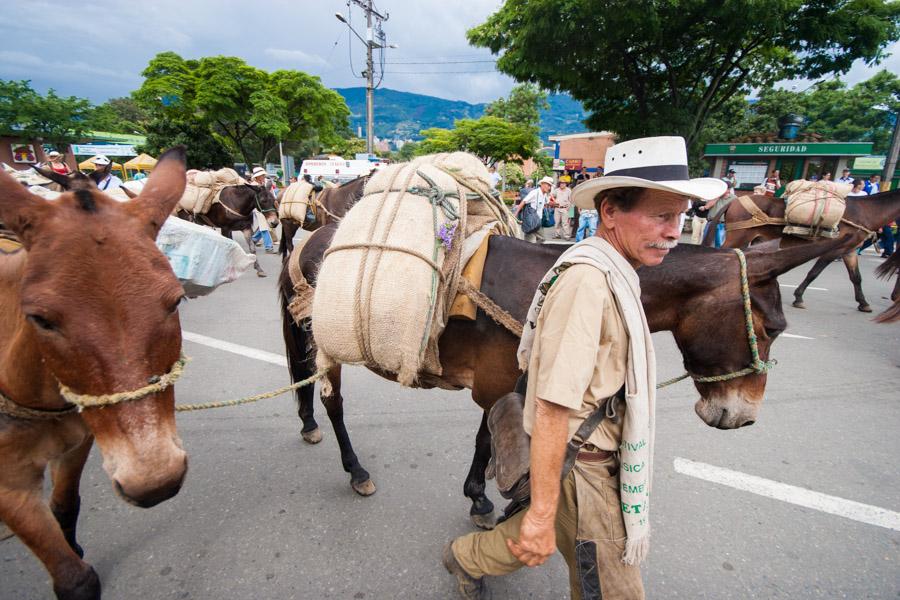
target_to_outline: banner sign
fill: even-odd
[[[583,159],[579,158],[577,159],[565,159],[565,170],[570,171],[581,171],[583,167]]]
[[[763,143],[707,144],[704,151],[705,156],[760,156],[765,155],[824,156],[843,156],[866,155],[871,154],[873,144],[869,142],[836,142],[820,143]]]
[[[137,156],[134,146],[127,144],[73,144],[71,145],[73,155],[96,156],[94,155],[115,156]]]
[[[561,171],[565,169],[565,162],[563,159],[555,158],[554,157],[552,165],[552,170],[557,171]]]
[[[34,164],[37,163],[37,159],[33,145],[29,144],[11,144],[11,151],[14,163]]]
[[[885,168],[886,156],[867,156],[865,157],[860,157],[855,159],[853,163],[853,169],[858,170],[870,170],[881,171]]]

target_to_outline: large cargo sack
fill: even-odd
[[[207,214],[212,205],[218,202],[221,191],[226,187],[245,183],[242,177],[234,170],[230,168],[225,168],[215,171],[207,171],[189,170],[186,175],[187,181],[185,191],[179,203],[179,207],[193,214]]]
[[[364,364],[383,372],[395,374],[402,385],[412,386],[422,370],[439,376],[440,366],[437,356],[437,339],[446,322],[446,310],[456,290],[457,266],[450,259],[459,260],[463,237],[457,233],[465,228],[465,187],[450,175],[434,166],[420,162],[393,165],[376,172],[366,185],[362,199],[344,216],[326,253],[318,275],[312,313],[313,329],[318,351],[317,362],[320,368],[338,364]]]
[[[187,296],[192,297],[207,295],[219,286],[235,280],[254,264],[254,257],[246,253],[234,240],[227,238],[210,228],[199,225],[174,217],[169,217],[162,226],[156,240],[156,244],[167,257]]]
[[[279,204],[278,213],[279,219],[287,219],[295,221],[302,225],[305,221],[307,211],[313,200],[313,185],[305,181],[301,181],[292,184],[286,188],[282,194]]]
[[[784,194],[786,201],[785,219],[787,223],[783,233],[805,237],[836,237],[837,228],[846,208],[846,197],[853,187],[848,184],[829,181],[819,181],[795,180],[787,185]]]

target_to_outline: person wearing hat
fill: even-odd
[[[540,566],[559,548],[569,568],[570,593],[573,598],[638,599],[645,597],[639,566],[648,553],[652,512],[649,503],[654,449],[655,364],[653,344],[641,302],[637,268],[659,264],[680,239],[682,217],[691,196],[709,200],[721,196],[727,185],[719,178],[689,178],[686,145],[682,137],[652,137],[623,142],[608,149],[605,176],[582,183],[573,190],[572,200],[578,208],[598,210],[600,222],[596,235],[569,247],[544,276],[533,298],[518,351],[519,365],[527,374],[523,427],[530,435],[530,503],[493,529],[456,538],[444,548],[443,564],[455,578],[460,596],[469,599],[485,598],[484,576],[508,574],[524,566]],[[584,432],[584,423],[589,415],[593,416]]]
[[[555,221],[554,234],[555,238],[563,238],[569,240],[572,236],[572,230],[570,220],[570,213],[571,197],[572,191],[569,187],[570,177],[566,175],[559,177],[558,187],[551,192],[551,204],[554,209],[554,217]]]
[[[54,150],[47,154],[48,161],[45,166],[45,167],[49,168],[56,173],[63,175],[67,175],[71,172],[67,164],[64,162],[62,154]]]
[[[109,158],[103,155],[99,155],[94,157],[91,161],[100,177],[97,181],[97,187],[102,191],[114,190],[122,186],[123,182],[118,176],[112,174],[112,164]]]
[[[538,217],[538,222],[543,212],[544,207],[550,200],[550,193],[553,183],[553,179],[545,175],[539,182],[538,187],[533,189],[516,205],[515,214],[517,217],[527,207],[535,212]],[[523,218],[523,231],[525,235],[524,240],[531,242],[539,242],[543,240],[540,234],[541,228],[539,223],[536,228],[529,231],[525,231],[526,224]]]
[[[261,243],[264,245],[266,253],[273,254],[278,253],[274,246],[273,238],[266,218],[260,211],[254,208],[253,211],[253,224],[254,232],[251,239],[258,247]],[[260,186],[265,189],[269,189],[268,174],[262,167],[255,167],[251,173],[250,180],[251,184]]]

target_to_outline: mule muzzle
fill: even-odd
[[[168,468],[152,473],[142,473],[138,471],[126,471],[121,474],[117,473],[112,479],[115,491],[127,503],[143,508],[149,508],[173,497],[180,491],[187,472],[187,454],[180,450],[172,459]]]
[[[695,413],[709,426],[722,430],[735,429],[751,425],[756,422],[759,403],[749,402],[741,398],[732,397],[728,398],[702,398],[695,403]]]

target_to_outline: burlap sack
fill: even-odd
[[[494,221],[498,222],[501,234],[522,238],[521,228],[507,206],[498,198],[493,201],[488,201],[484,198],[493,198],[489,171],[482,161],[475,156],[465,152],[454,152],[422,156],[414,160],[412,164],[430,164],[450,172],[464,181],[470,192],[467,204],[467,217],[466,238],[481,229],[488,223]],[[476,197],[476,193],[481,197]]]
[[[216,171],[207,171],[189,170],[186,174],[187,184],[183,195],[179,202],[179,207],[194,214],[206,214],[214,203],[218,202],[221,191],[225,187],[246,183],[235,170],[230,168],[223,168]]]
[[[308,208],[313,199],[312,195],[313,191],[313,185],[305,181],[301,181],[292,184],[283,191],[279,204],[278,213],[279,219],[287,219],[295,221],[302,225],[305,220]]]
[[[831,230],[838,224],[844,213],[846,206],[846,197],[853,187],[843,183],[827,181],[816,181],[797,180],[789,183],[786,187],[784,195],[786,199],[785,217],[789,225],[809,228],[812,233],[822,230]]]
[[[318,351],[317,362],[320,368],[337,364],[363,364],[397,376],[397,381],[406,386],[413,385],[421,372],[441,375],[436,342],[447,321],[447,310],[459,271],[458,259],[462,241],[457,234],[452,236],[452,249],[449,253],[439,238],[440,227],[453,222],[444,209],[458,213],[457,230],[465,227],[465,205],[456,198],[444,196],[443,206],[435,206],[426,195],[433,189],[429,179],[441,190],[465,197],[466,190],[456,179],[434,166],[419,161],[389,166],[375,173],[366,185],[362,199],[350,209],[341,222],[320,268],[312,310],[313,331]]]

